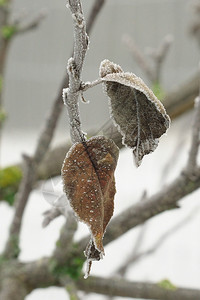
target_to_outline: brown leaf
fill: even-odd
[[[113,63],[108,60],[104,60],[101,64],[100,69],[100,75],[104,81],[104,88],[110,100],[111,110],[111,115],[115,124],[122,135],[124,144],[132,148],[137,167],[139,166],[144,155],[154,151],[157,147],[160,136],[164,134],[170,125],[170,120],[163,105],[139,77],[132,73],[124,72],[121,67]]]
[[[64,161],[61,173],[65,192],[75,213],[79,219],[87,224],[90,229],[93,241],[92,246],[96,251],[95,255],[89,255],[86,257],[95,259],[96,254],[99,258],[104,252],[102,240],[106,228],[109,221],[113,214],[114,204],[115,186],[114,173],[118,158],[119,152],[118,148],[113,141],[102,136],[98,137],[94,137],[83,143],[77,143],[71,147]]]

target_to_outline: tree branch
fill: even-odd
[[[167,112],[170,116],[172,120],[173,119],[179,116],[187,111],[192,108],[193,108],[194,104],[194,99],[198,96],[199,92],[199,83],[200,73],[198,72],[192,76],[181,84],[173,89],[164,97],[163,102]]]
[[[160,82],[161,80],[161,70],[165,59],[167,55],[171,45],[173,41],[173,37],[170,35],[166,35],[163,40],[162,40],[160,45],[159,45],[157,49],[153,49],[151,55],[154,61],[155,68],[154,73],[155,71],[155,82]]]
[[[26,286],[22,284],[22,282],[18,279],[10,277],[5,277],[7,278],[4,278],[1,284],[2,286],[0,293],[0,299],[3,300],[14,300],[12,299],[19,300],[24,300],[27,294],[28,294],[28,290]],[[20,285],[20,289],[19,287]]]
[[[93,293],[100,293],[98,294],[117,296],[144,299],[175,300],[200,300],[200,290],[181,288],[175,288],[171,290],[160,287],[159,284],[155,284],[140,282],[134,282],[126,280],[120,279],[107,278],[97,277],[92,276],[86,280],[78,280],[77,284],[79,289],[86,292]]]
[[[80,0],[69,0],[68,5],[71,11],[73,21],[74,31],[74,49],[73,56],[68,60],[68,64],[67,69],[69,77],[69,88],[63,90],[63,101],[67,107],[69,119],[71,139],[73,143],[80,142],[84,141],[85,139],[81,129],[81,125],[79,108],[78,103],[80,92],[81,80],[81,76],[82,68],[86,53],[88,45],[88,37],[86,33],[86,27],[84,17]]]
[[[32,161],[31,167],[27,166],[26,176],[23,176],[20,186],[21,193],[18,193],[16,199],[16,207],[14,217],[10,229],[9,239],[8,239],[4,253],[5,257],[16,257],[16,246],[18,249],[18,244],[19,236],[23,214],[28,200],[29,195],[32,189],[36,179],[37,170],[47,151],[51,141],[63,106],[60,96],[62,92],[64,86],[68,85],[68,77],[64,79],[61,88],[53,104],[43,130],[40,136]],[[96,1],[92,9],[97,15],[101,8],[103,4],[98,6],[98,9],[94,10],[93,8],[96,7],[98,1]],[[94,14],[89,16],[93,19],[90,23],[90,28],[87,29],[91,30],[95,18]],[[78,67],[81,68],[80,64]],[[15,241],[13,244],[13,240]]]
[[[16,20],[15,19],[13,26],[15,26],[17,27],[16,34],[22,34],[32,30],[36,29],[44,19],[46,16],[47,15],[45,11],[43,9],[33,20],[28,22],[28,23],[24,25],[21,23],[24,21],[20,18]]]
[[[195,104],[196,108],[194,112],[194,116],[193,129],[192,139],[191,146],[189,154],[187,166],[187,171],[188,169],[191,174],[196,167],[197,163],[197,156],[199,148],[199,144],[200,140],[199,138],[200,132],[200,97],[198,97],[197,99],[196,97],[196,102]]]
[[[127,47],[133,57],[146,75],[150,82],[154,82],[155,80],[155,76],[154,72],[151,67],[145,56],[143,55],[141,51],[136,44],[132,38],[127,34],[123,36],[123,41]]]
[[[51,222],[62,214],[61,210],[58,208],[53,208],[50,210],[46,211],[43,213],[44,217],[44,219],[42,223],[42,227],[44,228],[48,226]]]
[[[71,211],[68,215],[67,220],[61,231],[61,233],[59,239],[57,243],[57,247],[55,248],[54,255],[53,255],[59,265],[64,265],[67,260],[68,256],[69,258],[69,254],[71,251],[72,246],[73,248],[73,238],[75,233],[77,229],[77,221]]]
[[[135,282],[122,279],[106,278],[92,276],[86,280],[82,279],[78,279],[75,283],[77,289],[89,293],[96,293],[105,295],[127,297],[143,299],[176,300],[200,300],[200,290],[183,288],[173,286],[170,288],[163,288],[160,283],[156,284],[141,282]],[[9,290],[6,292],[11,294],[11,291],[19,291],[17,294],[23,293],[23,297],[24,297],[28,290],[29,294],[33,290],[37,288],[42,288],[52,286],[65,286],[69,287],[71,280],[68,276],[56,276],[50,272],[50,258],[44,258],[37,261],[22,264],[18,262],[15,268],[15,273],[13,276],[12,267],[12,261],[9,274],[8,270],[10,265],[7,265],[7,277],[13,280],[18,278],[18,286],[16,290],[16,281],[13,287],[9,285]],[[3,300],[23,300],[24,298],[15,296],[14,297],[0,298]],[[19,288],[23,282],[23,289],[19,289]]]
[[[154,68],[152,67],[148,61],[145,56],[140,50],[133,39],[127,34],[123,36],[123,40],[133,57],[146,75],[149,80],[152,84],[156,83],[160,83],[161,75],[161,68],[168,52],[170,46],[172,42],[172,37],[169,35],[165,36],[161,43],[157,49],[151,49],[150,55],[153,60]]]

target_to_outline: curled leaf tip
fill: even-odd
[[[99,73],[101,78],[102,78],[109,74],[118,73],[123,72],[122,68],[118,65],[112,62],[111,62],[107,59],[106,59],[101,62],[100,69]]]

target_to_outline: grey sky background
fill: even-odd
[[[148,47],[157,47],[165,35],[170,34],[174,35],[174,42],[171,48],[165,64],[163,76],[164,89],[169,90],[187,78],[198,68],[199,52],[195,39],[189,35],[189,26],[192,20],[193,13],[191,7],[191,1],[181,0],[108,0],[100,14],[90,37],[90,46],[87,55],[83,72],[83,81],[95,80],[98,76],[100,62],[106,58],[119,64],[126,71],[130,71],[142,77],[147,84],[148,81],[133,59],[122,41],[123,34],[127,33],[131,35],[143,52]],[[47,9],[48,15],[37,30],[16,37],[10,48],[7,64],[4,97],[5,95],[5,106],[8,113],[8,118],[6,125],[6,130],[21,129],[32,129],[37,130],[41,127],[45,117],[54,99],[66,71],[66,65],[72,48],[73,36],[71,15],[65,6],[66,0],[57,1],[53,0],[34,1],[28,0],[15,0],[14,5],[14,13],[17,14],[26,9],[30,18],[35,16],[42,9]],[[85,94],[85,98],[91,103],[87,105],[80,103],[82,115],[83,129],[93,128],[98,130],[108,118],[108,109],[107,100],[99,85]],[[67,129],[66,110],[63,105],[63,114],[59,126],[60,131]],[[83,8],[86,16],[94,1],[90,0],[82,0]]]

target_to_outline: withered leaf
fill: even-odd
[[[105,91],[109,98],[111,109],[111,116],[115,124],[123,137],[123,143],[133,149],[134,158],[137,166],[139,166],[144,155],[148,154],[156,149],[159,139],[166,131],[169,127],[170,123],[169,117],[166,113],[164,106],[162,104],[153,93],[146,85],[141,78],[132,73],[124,72],[121,67],[113,63],[108,60],[104,60],[100,66],[100,76],[102,77]]]
[[[113,141],[102,136],[94,137],[83,143],[77,143],[73,145],[67,154],[63,164],[61,173],[65,192],[75,213],[79,220],[87,224],[91,232],[92,240],[89,244],[85,253],[88,259],[93,260],[99,260],[104,252],[103,244],[102,241],[105,230],[113,214],[114,205],[115,185],[114,173],[117,163],[119,152],[118,148]]]

